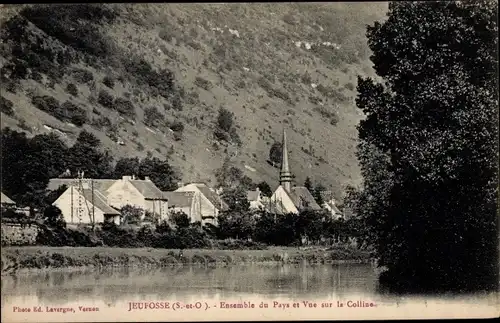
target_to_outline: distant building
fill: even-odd
[[[322,205],[323,209],[327,210],[333,219],[339,219],[344,218],[344,214],[340,211],[336,205],[336,201],[331,191],[322,191],[320,193],[323,200],[324,201]]]
[[[90,187],[88,180],[83,180],[79,185],[69,184],[68,188],[65,190],[53,204],[53,205],[58,207],[61,211],[64,219],[67,224],[97,224],[107,222],[112,222],[118,225],[120,224],[120,212],[113,208],[107,204],[105,195],[98,190]]]
[[[280,172],[280,184],[276,190],[275,190],[266,206],[269,212],[280,214],[294,213],[296,214],[305,210],[313,210],[318,211],[322,209],[316,202],[314,198],[307,188],[302,186],[296,186],[292,187],[292,181],[293,177],[289,168],[286,135],[285,129],[283,132],[282,155],[282,160]]]
[[[184,185],[178,188],[175,192],[195,192],[199,193],[200,199],[201,213],[202,223],[210,223],[215,225],[217,222],[218,213],[228,208],[226,203],[222,200],[218,193],[213,190],[204,183],[189,183],[191,184]]]
[[[173,212],[182,212],[186,214],[191,220],[191,222],[203,221],[201,209],[202,209],[201,196],[201,192],[187,191],[175,191],[173,192],[164,192],[164,196],[168,199],[168,212],[169,218]]]
[[[247,191],[247,199],[250,205],[249,208],[252,210],[264,209],[265,208],[259,188],[255,188],[257,189],[253,191]]]

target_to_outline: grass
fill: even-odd
[[[273,247],[263,250],[227,250],[205,249],[165,249],[143,248],[79,247],[60,247],[33,246],[29,247],[2,247],[2,274],[22,269],[37,269],[75,267],[136,266],[150,266],[157,267],[173,265],[195,264],[210,265],[231,265],[243,263],[261,263],[266,262],[279,263],[340,263],[347,262],[362,263],[371,261],[369,252],[343,247],[334,248],[330,250],[325,248],[313,247],[306,249],[290,247]]]

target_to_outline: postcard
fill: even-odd
[[[1,222],[1,322],[254,321],[295,320],[375,320],[448,318],[494,318],[500,316],[498,206],[498,11],[496,1],[281,3],[213,3],[0,4]]]

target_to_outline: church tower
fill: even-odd
[[[285,129],[283,129],[282,155],[282,159],[280,173],[280,185],[288,192],[292,191],[291,190],[292,174],[290,173],[288,159],[288,157],[286,135]]]

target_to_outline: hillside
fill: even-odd
[[[0,52],[2,109],[1,126],[21,129],[31,134],[55,131],[70,145],[82,128],[94,133],[115,157],[151,155],[170,158],[172,164],[180,170],[184,182],[199,180],[214,182],[214,170],[220,167],[226,157],[254,181],[266,180],[273,188],[278,182],[278,169],[268,164],[269,150],[274,141],[280,141],[283,127],[287,129],[291,169],[300,185],[308,175],[316,182],[331,187],[339,198],[344,185],[359,183],[360,175],[355,155],[357,133],[355,126],[362,116],[356,111],[354,101],[357,75],[373,75],[365,34],[365,25],[384,18],[387,5],[379,3],[285,4],[118,4],[53,7],[4,5],[0,8],[1,44]],[[214,124],[220,106],[233,112],[241,145],[215,140]]]

